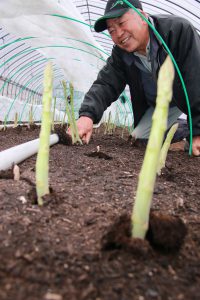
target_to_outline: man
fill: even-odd
[[[94,28],[96,32],[100,32],[104,30],[108,29],[114,44],[111,56],[108,59],[106,64],[99,73],[98,77],[86,95],[79,112],[79,119],[77,123],[80,136],[84,143],[88,143],[92,133],[93,123],[98,123],[107,107],[120,96],[127,83],[130,89],[134,118],[134,129],[132,135],[136,138],[148,139],[151,125],[151,118],[155,105],[157,86],[157,78],[158,72],[167,55],[165,48],[145,20],[144,20],[132,9],[128,5],[122,1],[108,0],[104,15],[96,21]],[[192,116],[193,138],[193,142],[192,149],[195,156],[200,156],[200,40],[199,36],[191,24],[186,20],[177,16],[167,15],[161,15],[149,16],[143,11],[141,3],[137,0],[128,1],[136,8],[147,18],[160,34],[172,53],[179,67],[185,83],[189,98]],[[187,106],[183,89],[179,77],[176,72],[173,88],[173,98],[169,109],[168,128],[173,124],[182,113],[188,114]]]

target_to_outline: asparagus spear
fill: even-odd
[[[38,205],[43,205],[42,196],[49,194],[49,184],[48,180],[49,164],[49,142],[51,127],[51,105],[53,89],[53,73],[52,64],[48,63],[45,69],[44,74],[44,89],[42,102],[43,102],[41,131],[40,132],[39,149],[36,162],[36,188],[38,200]]]
[[[140,172],[135,202],[132,214],[132,236],[135,238],[139,238],[144,239],[149,225],[149,216],[156,176],[162,143],[163,143],[164,133],[167,127],[167,123],[168,111],[169,104],[172,98],[172,87],[174,76],[174,70],[173,65],[170,58],[168,56],[160,70],[158,78],[158,89],[157,93],[156,106],[152,119],[152,126],[148,143],[142,167]]]
[[[161,150],[160,155],[158,166],[157,173],[159,175],[161,174],[161,170],[165,167],[165,163],[166,161],[167,155],[171,142],[176,131],[178,127],[178,123],[175,123],[170,129],[168,133],[164,143]]]

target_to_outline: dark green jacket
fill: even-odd
[[[134,60],[136,58],[132,53],[128,53],[114,45],[111,56],[108,59],[106,64],[99,73],[97,78],[86,95],[79,111],[80,116],[87,116],[93,119],[94,123],[98,123],[107,107],[113,102],[117,100],[127,84],[129,85],[133,109],[134,119],[134,126],[136,126],[147,109],[148,105],[145,97],[141,80],[141,73],[135,65]],[[200,38],[192,25],[186,20],[180,17],[169,15],[156,15],[150,17],[153,19],[155,28],[160,34],[172,53],[177,63],[183,77],[189,97],[192,117],[193,132],[193,136],[200,135]],[[159,69],[168,54],[161,43],[155,36],[150,28],[150,53],[153,75],[156,81]],[[188,116],[188,111],[185,97],[179,76],[176,72],[173,88],[173,97],[178,108]]]

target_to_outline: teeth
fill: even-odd
[[[126,38],[121,42],[122,44],[126,43],[129,38],[128,37]]]

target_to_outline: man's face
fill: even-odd
[[[127,51],[128,52],[138,51],[142,54],[146,54],[146,46],[148,42],[149,38],[148,24],[135,12],[133,10],[129,10],[129,11],[120,17],[112,19],[108,19],[107,22],[107,27],[112,39],[114,43],[122,49]],[[141,13],[147,17],[147,16],[142,10]]]

